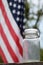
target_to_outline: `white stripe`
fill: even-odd
[[[0,39],[1,47],[7,60],[9,64],[10,63],[14,63],[14,62],[11,57],[5,45],[3,39],[2,41],[2,37],[0,37]]]
[[[22,45],[23,48],[23,43],[21,43],[23,40],[22,36],[20,35],[20,31],[17,24],[16,23],[11,13],[8,5],[7,0],[2,0],[3,3],[6,11],[7,13],[7,15],[13,28],[16,34],[21,41],[20,40],[20,44]]]
[[[1,15],[0,17],[0,24],[1,22]],[[1,8],[0,10],[1,12]]]
[[[14,52],[18,58],[20,62],[23,60],[18,50],[18,47],[17,47],[15,42],[10,34],[9,30],[8,29],[4,19],[1,12],[0,11],[1,19],[1,24],[5,33],[6,36],[10,44],[10,45],[12,48]]]

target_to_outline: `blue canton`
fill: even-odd
[[[24,18],[24,0],[7,0],[8,2],[9,7],[14,18],[16,23],[17,23],[18,26],[20,30],[21,35],[24,37],[23,33],[24,31],[25,26],[24,28],[25,22],[23,22]]]

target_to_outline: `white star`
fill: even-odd
[[[13,0],[16,2],[18,0]]]
[[[12,11],[14,15],[16,12],[15,10]]]
[[[16,20],[19,21],[19,17],[18,16]]]
[[[13,7],[16,7],[16,4],[14,2]]]
[[[17,14],[20,15],[20,11],[18,11]]]
[[[19,4],[21,1],[22,0],[18,0]]]
[[[18,5],[18,9],[22,8],[20,7],[22,6]]]
[[[12,6],[12,2],[10,2],[9,5]]]

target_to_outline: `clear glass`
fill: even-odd
[[[39,62],[40,60],[40,38],[39,33],[37,29],[28,29],[26,30],[25,31],[25,39],[23,41],[23,54],[24,62]]]

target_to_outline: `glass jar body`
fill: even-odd
[[[26,36],[26,38],[23,40],[23,58],[24,58],[24,62],[39,62],[40,61],[40,37],[37,36],[38,37],[34,36],[34,34],[32,36],[36,38],[32,38],[32,37],[30,38],[30,37],[28,37],[28,35]],[[29,31],[28,31],[29,32]],[[29,34],[30,34],[30,33]],[[36,34],[36,33],[35,33]],[[30,36],[31,36],[31,35]]]

